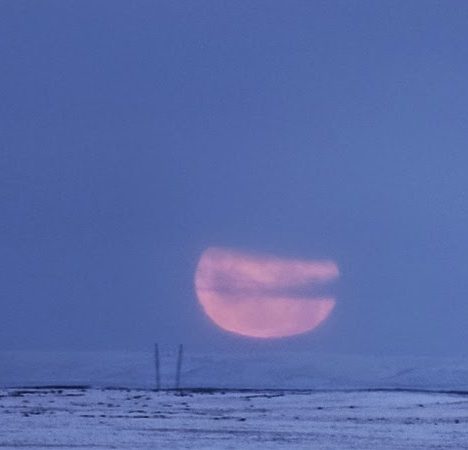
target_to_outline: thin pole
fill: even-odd
[[[155,354],[154,352],[155,360],[155,365],[156,385],[156,390],[160,390],[161,387],[160,382],[160,366],[159,347],[157,343],[155,345]]]
[[[181,371],[183,352],[183,344],[180,344],[179,347],[177,362],[176,373],[175,388],[178,389],[180,388],[180,383]]]

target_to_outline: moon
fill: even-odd
[[[304,295],[304,290],[310,290],[333,281],[339,277],[339,269],[334,261],[311,261],[281,258],[269,255],[262,255],[215,247],[211,247],[203,252],[198,263],[195,275],[195,289],[198,300],[207,316],[218,326],[227,331],[241,335],[258,338],[278,338],[300,334],[313,330],[328,318],[335,306],[336,301],[332,296]]]

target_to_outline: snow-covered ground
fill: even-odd
[[[87,353],[0,352],[0,448],[125,448],[129,449],[180,448],[246,449],[250,448],[359,449],[468,449],[468,361],[463,359],[401,358],[326,355],[308,352],[197,353],[189,350],[185,352],[182,368],[181,392],[166,390],[155,392],[155,366],[152,352],[130,353],[117,352]],[[176,363],[176,352],[163,352],[161,359],[161,380],[163,389],[173,388]]]
[[[231,391],[184,392],[124,389],[74,388],[70,389],[52,388],[12,388],[0,390],[0,448],[16,448],[169,449],[187,448],[200,449],[273,449],[277,448],[326,449],[468,449],[468,396],[464,394],[386,391]]]

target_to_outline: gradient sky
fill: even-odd
[[[338,300],[332,317],[315,332],[268,345],[353,353],[468,355],[468,3],[460,1],[122,1],[42,1],[0,0],[0,349],[138,349],[157,341],[169,344],[184,342],[205,349],[265,345],[221,332],[205,317],[194,296],[193,277],[199,255],[209,246],[222,246],[304,259],[332,259],[338,263],[342,275],[335,291]]]

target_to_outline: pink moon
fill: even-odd
[[[206,315],[218,326],[227,331],[241,335],[258,338],[278,338],[300,334],[313,330],[328,318],[335,306],[336,300],[330,296],[307,296],[296,294],[306,288],[311,291],[315,287],[330,283],[339,277],[339,269],[334,261],[311,261],[279,258],[275,256],[252,254],[229,249],[213,247],[203,252],[198,263],[195,276],[195,289],[197,297]]]

